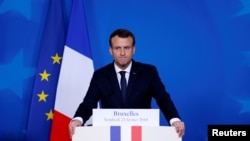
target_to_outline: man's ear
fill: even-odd
[[[112,48],[113,47],[109,47],[109,51],[110,55],[113,55]]]
[[[133,50],[133,54],[135,54],[136,48],[134,45]]]

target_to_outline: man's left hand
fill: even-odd
[[[180,121],[174,121],[176,122],[172,123],[172,126],[174,126],[176,130],[177,134],[178,132],[179,137],[182,137],[185,133],[185,127],[184,122]]]

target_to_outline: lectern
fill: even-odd
[[[159,109],[146,109],[148,110],[142,109],[93,109],[93,126],[77,127],[71,141],[182,141],[182,138],[178,137],[178,135],[174,127],[166,126],[159,126]]]

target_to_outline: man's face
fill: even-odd
[[[111,40],[112,44],[112,48],[111,46],[109,49],[110,54],[114,57],[114,62],[115,60],[116,65],[122,69],[124,69],[128,66],[132,59],[133,55],[135,52],[135,47],[133,45],[133,39],[131,37],[123,38],[122,38],[118,36],[114,36]]]

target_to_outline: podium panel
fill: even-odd
[[[110,128],[106,126],[101,126],[97,127],[91,126],[86,126],[82,127],[78,127],[75,129],[75,133],[72,137],[72,141],[110,141]]]
[[[72,141],[84,141],[82,140],[89,141],[167,141],[165,140],[172,141],[182,141],[182,138],[179,138],[174,127],[166,126],[87,126],[85,127],[77,127],[75,131],[75,133],[72,138]]]
[[[144,126],[143,129],[143,134],[144,132],[143,136],[142,141],[180,141],[183,139],[177,136],[179,135],[177,134],[175,129],[174,127],[164,126],[158,126],[160,127],[154,126],[156,127],[152,126]]]

